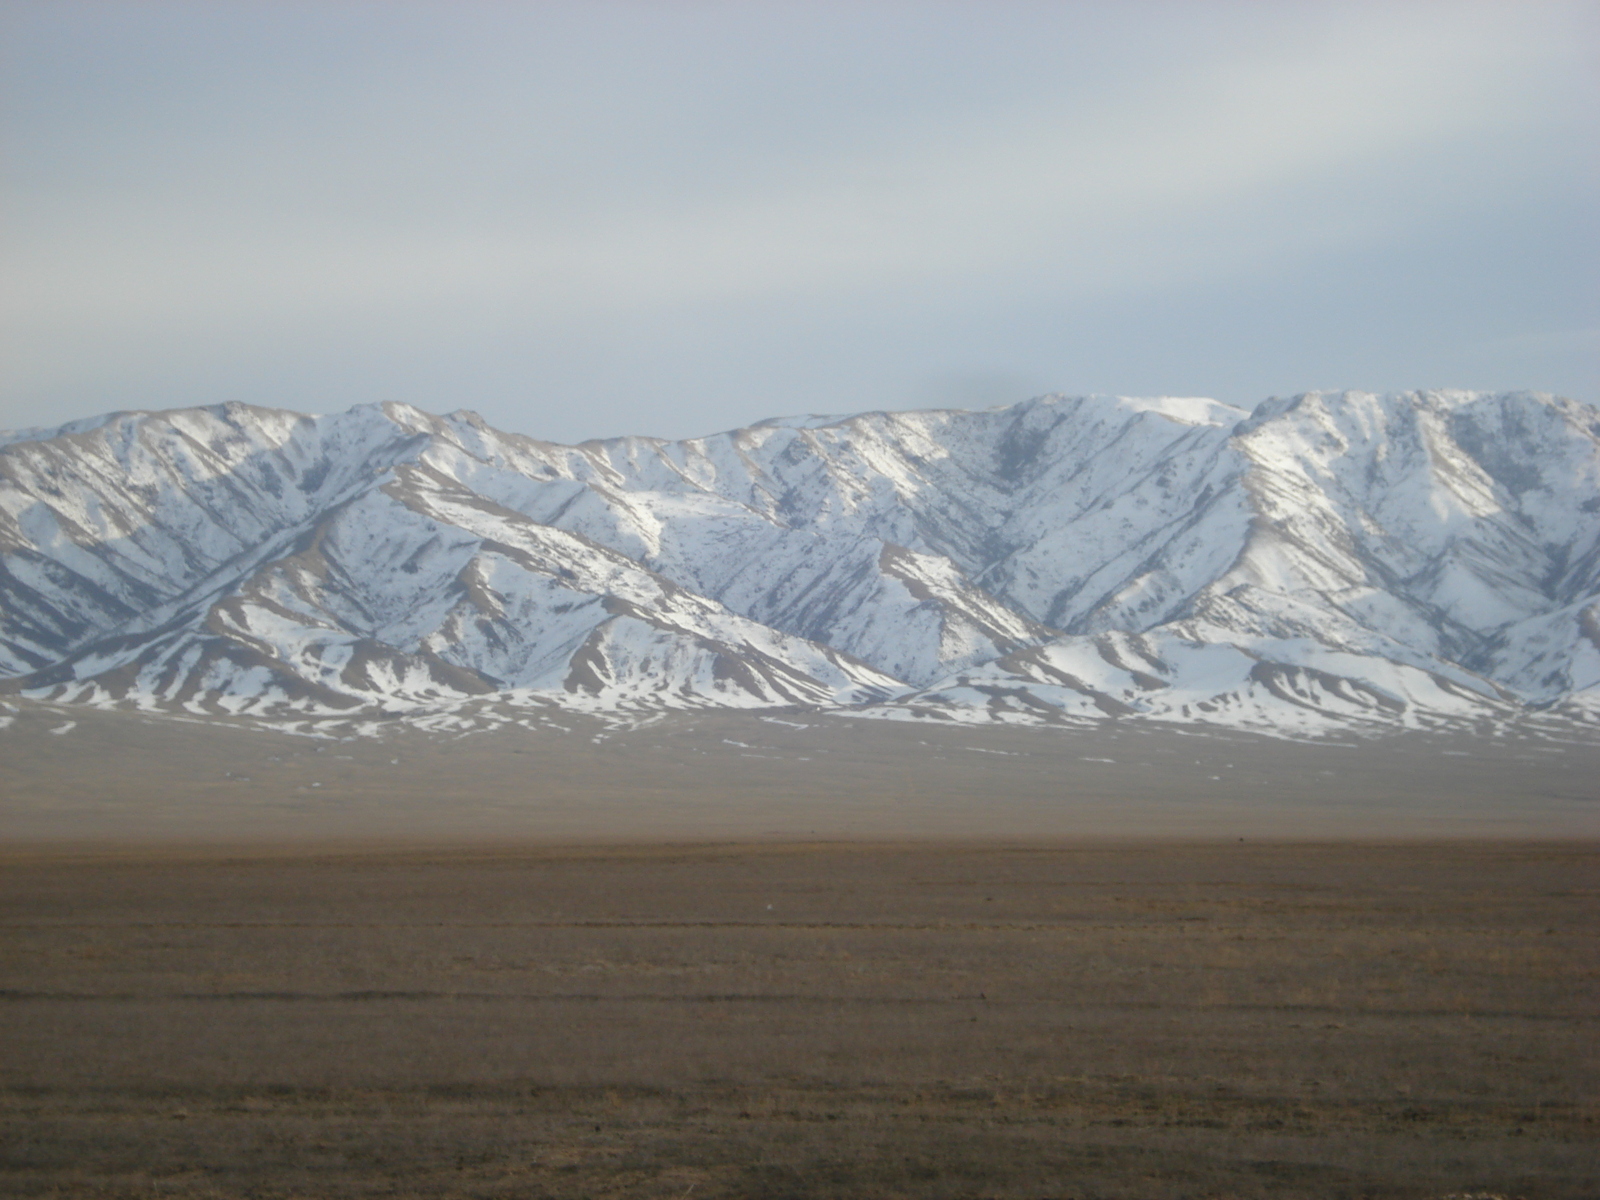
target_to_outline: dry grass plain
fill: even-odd
[[[414,1197],[1289,1197],[1600,1197],[1599,1007],[1600,745],[1540,731],[1307,743],[1112,724],[1079,729],[969,728],[784,714],[686,713],[630,724],[549,712],[466,737],[386,723],[375,736],[288,736],[241,724],[11,702],[0,732],[0,1193],[53,1198]]]
[[[1288,838],[1600,838],[1600,729],[1558,740],[1532,728],[1496,737],[1455,734],[1296,743],[1246,734],[1109,722],[1081,728],[962,727],[939,721],[894,722],[790,713],[691,712],[661,715],[631,726],[570,713],[518,714],[526,722],[462,736],[383,723],[380,737],[290,736],[236,723],[10,701],[0,729],[0,844],[314,841],[381,838],[429,845],[504,838],[548,843],[801,839],[1067,839],[1087,837]]]
[[[439,847],[10,848],[0,867],[0,1192],[19,1197],[1103,1197],[1594,1197],[1600,1195],[1599,876],[1594,842],[1238,842],[832,843]]]

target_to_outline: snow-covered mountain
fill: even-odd
[[[105,417],[0,436],[0,688],[55,700],[269,716],[288,713],[423,714],[478,699],[630,710],[667,706],[825,706],[884,716],[984,720],[1150,719],[1228,724],[1289,733],[1499,723],[1535,710],[1553,720],[1600,723],[1600,410],[1543,394],[1309,394],[1244,411],[1207,400],[1045,397],[1007,408],[782,419],[687,442],[630,437],[566,446],[493,430],[471,412],[438,417],[394,403],[319,418],[240,405]]]

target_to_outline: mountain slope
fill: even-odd
[[[1007,408],[778,420],[686,442],[627,437],[567,447],[494,430],[468,412],[438,417],[395,404],[315,418],[239,405],[105,418],[0,438],[0,686],[41,696],[231,712],[421,713],[476,697],[609,708],[673,705],[877,705],[882,714],[1037,720],[1119,717],[1216,722],[1291,733],[1505,721],[1533,708],[1579,722],[1600,719],[1600,412],[1546,395],[1312,393],[1243,411],[1205,400],[1047,397]]]

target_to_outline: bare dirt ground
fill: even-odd
[[[1129,1197],[1593,1197],[1600,1194],[1599,844],[1584,841],[1208,842],[842,843],[422,847],[53,848],[12,841],[0,871],[0,1193],[29,1197]]]

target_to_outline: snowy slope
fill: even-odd
[[[782,419],[686,442],[629,437],[566,447],[492,429],[470,412],[439,417],[396,404],[316,418],[244,406],[119,415],[0,437],[0,686],[63,699],[238,712],[425,712],[475,696],[609,707],[679,705],[849,705],[959,719],[1135,718],[1232,724],[1285,733],[1495,723],[1534,709],[1578,723],[1600,720],[1600,412],[1546,395],[1312,393],[1243,411],[1207,400],[1045,397],[1007,408]]]

